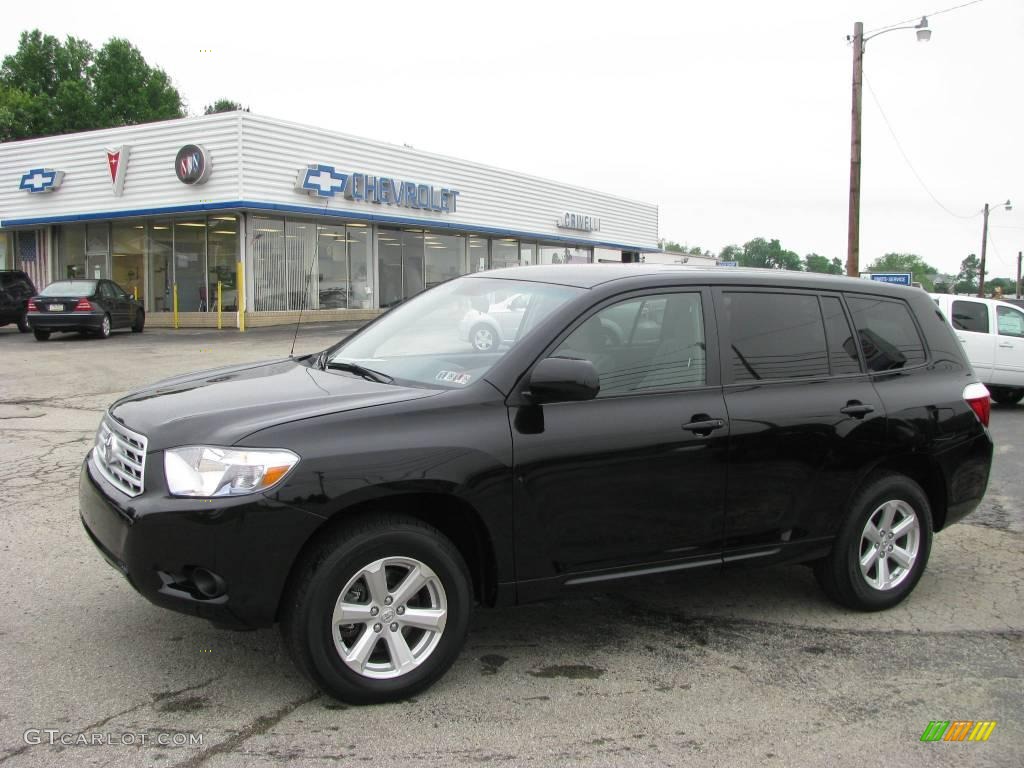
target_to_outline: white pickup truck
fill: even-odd
[[[953,328],[964,347],[968,358],[980,380],[988,387],[992,398],[996,403],[1013,404],[1024,398],[1024,311],[1015,305],[997,300],[938,294],[930,294]]]

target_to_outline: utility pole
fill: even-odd
[[[860,206],[861,156],[861,124],[862,102],[863,61],[864,43],[862,22],[855,22],[852,43],[853,55],[851,137],[849,200],[848,233],[848,248],[846,274],[851,277],[859,277],[859,228]]]
[[[1021,272],[1022,266],[1022,256],[1024,252],[1020,251],[1018,253],[1016,281],[1016,298],[1020,299],[1022,292]]]
[[[986,262],[987,239],[987,235],[989,212],[989,204],[986,202],[983,212],[983,237],[981,251],[979,270],[979,287],[977,297],[984,298]]]

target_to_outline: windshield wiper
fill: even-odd
[[[341,370],[355,374],[365,379],[379,383],[390,384],[394,382],[394,378],[386,374],[366,367],[350,361],[333,361],[327,360],[324,356],[322,366],[323,370]]]

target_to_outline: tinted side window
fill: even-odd
[[[989,333],[989,320],[988,307],[984,303],[967,301],[954,301],[952,305],[952,322],[954,329],[982,333]]]
[[[551,356],[585,358],[593,362],[600,378],[600,397],[634,393],[659,389],[677,389],[704,385],[706,381],[705,338],[700,294],[680,293],[629,299],[602,309],[587,320],[562,342]]]
[[[999,306],[997,309],[997,315],[998,331],[999,335],[1018,337],[1024,337],[1024,312],[1007,307]]]
[[[839,298],[834,297],[822,296],[821,301],[822,314],[825,322],[830,368],[833,375],[860,373],[861,367],[856,342]]]
[[[847,298],[869,371],[893,370],[923,364],[926,359],[924,346],[908,308],[903,302],[858,296]]]
[[[829,372],[825,334],[817,297],[813,295],[729,292],[724,294],[724,316],[731,348],[725,351],[735,382],[827,376]]]

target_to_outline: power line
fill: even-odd
[[[932,17],[970,6],[981,2],[984,0],[972,0],[962,4],[941,10],[919,15],[903,21],[866,31],[863,35],[866,35],[896,27],[912,22],[919,21],[922,17]]]
[[[936,204],[949,215],[961,219],[973,219],[981,213],[979,211],[969,215],[957,214],[944,205],[931,191],[913,165],[898,138],[878,98],[866,76],[864,81],[896,145],[907,165],[921,186]]]

